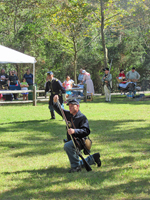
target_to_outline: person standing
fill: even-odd
[[[90,73],[86,72],[86,70],[83,70],[82,73],[84,75],[81,83],[83,83],[85,80],[85,84],[87,84],[87,92],[92,93],[94,96],[94,87],[93,82],[91,78]]]
[[[20,83],[18,76],[15,75],[15,71],[13,71],[15,70],[11,71],[11,75],[9,77],[8,83],[9,89],[11,85],[12,86],[14,87],[10,89],[14,90],[17,90],[17,86],[21,84]],[[18,100],[18,94],[14,94],[14,99],[17,100]]]
[[[81,168],[84,168],[84,164],[82,160],[79,160],[79,157],[75,149],[75,147],[72,140],[71,139],[70,135],[72,135],[73,138],[78,138],[79,140],[89,135],[90,133],[89,123],[85,115],[80,112],[79,107],[79,102],[75,99],[73,99],[68,101],[67,105],[69,105],[69,110],[63,110],[67,120],[70,124],[70,127],[67,132],[67,142],[65,142],[64,146],[64,150],[65,150],[68,156],[70,162],[71,168],[69,171],[69,173],[82,171],[81,170]],[[92,165],[96,163],[99,168],[101,165],[100,155],[99,153],[95,153],[95,154],[89,156],[85,159],[89,165]],[[60,115],[61,115],[61,112],[57,104],[55,104],[54,107],[55,111]],[[55,95],[54,98],[54,102],[56,103],[59,98],[58,95]]]
[[[33,74],[30,73],[30,69],[27,69],[27,71],[24,75],[23,78],[25,78],[27,83],[28,83],[29,87],[31,85],[33,85]]]
[[[106,102],[111,102],[111,95],[112,81],[111,83],[112,79],[112,76],[109,71],[109,68],[106,68],[104,69],[105,73],[103,76],[102,81],[104,87],[104,91],[106,99]]]
[[[82,73],[83,69],[81,67],[80,72],[80,73],[78,77],[78,83],[81,83],[83,79],[83,75],[84,76]]]
[[[51,115],[51,119],[55,119],[55,115],[53,105],[54,105],[53,101],[53,97],[56,95],[59,95],[60,103],[63,107],[63,98],[62,93],[65,94],[66,92],[65,88],[62,85],[61,81],[53,77],[53,73],[54,72],[50,71],[48,72],[47,73],[47,77],[48,81],[47,81],[45,90],[45,94],[46,96],[46,92],[51,92],[50,98],[49,101],[49,107]]]

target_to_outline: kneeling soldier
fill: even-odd
[[[75,147],[72,140],[71,139],[70,135],[72,135],[72,137],[81,140],[90,134],[89,122],[88,121],[85,115],[80,112],[79,107],[79,102],[75,99],[73,99],[68,101],[67,105],[69,105],[69,110],[63,110],[64,113],[68,122],[70,122],[70,126],[67,133],[67,141],[64,145],[64,150],[65,150],[67,154],[71,165],[71,168],[68,173],[81,171],[81,168],[85,167],[83,161],[78,159],[80,158],[79,157],[75,149]],[[97,163],[97,166],[100,167],[101,165],[100,155],[99,153],[95,153],[95,154],[89,156],[85,159],[88,164],[91,165]],[[54,104],[54,108],[56,112],[60,115],[62,115],[60,110],[57,104]],[[56,103],[59,98],[58,95],[55,95],[54,98],[54,102]]]

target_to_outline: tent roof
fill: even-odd
[[[4,46],[0,45],[0,63],[36,63],[36,59],[35,58],[25,54],[21,53],[17,51]]]

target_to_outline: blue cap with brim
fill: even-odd
[[[75,105],[79,105],[79,103],[76,99],[72,99],[71,101],[70,99],[66,105],[72,104]]]
[[[50,71],[48,72],[47,73],[47,74],[52,75],[54,74],[52,73],[54,72]]]

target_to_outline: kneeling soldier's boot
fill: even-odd
[[[81,171],[81,167],[79,166],[75,167],[77,168],[71,168],[69,171],[69,173],[80,172]]]
[[[96,153],[92,155],[94,159],[97,164],[98,167],[102,166],[101,165],[100,154],[98,153]]]
[[[50,111],[51,115],[51,119],[55,119],[55,115],[54,111]]]

